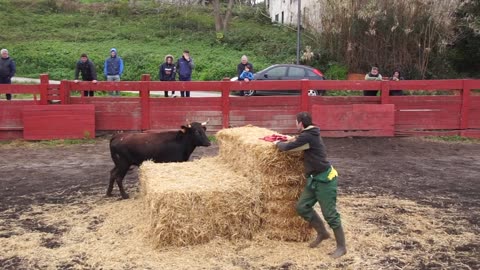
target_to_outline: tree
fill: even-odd
[[[221,5],[220,0],[213,0],[212,2],[213,6],[213,10],[215,19],[215,29],[217,33],[224,33],[227,31],[228,25],[229,22],[232,14],[233,4],[234,6],[234,0],[228,0],[228,4],[226,9],[227,10],[223,11]]]
[[[449,48],[448,58],[454,69],[458,72],[469,77],[480,77],[480,50],[477,48],[480,48],[480,3],[477,1],[464,0],[458,9],[456,16],[456,25],[457,23],[456,31],[459,37]]]
[[[320,46],[323,52],[334,60],[347,64],[351,72],[362,73],[370,69],[370,65],[379,65],[385,74],[395,69],[400,68],[410,74],[409,78],[427,78],[430,73],[434,56],[445,54],[447,45],[452,43],[456,38],[454,27],[455,12],[460,0],[405,0],[401,1],[393,0],[318,0],[322,9],[317,16],[322,20],[320,24],[310,23],[317,26]]]

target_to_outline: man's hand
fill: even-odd
[[[74,80],[74,83],[78,83],[79,81],[78,80]]]
[[[92,83],[96,84],[97,82],[97,80],[93,80]]]

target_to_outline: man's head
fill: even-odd
[[[378,67],[372,67],[371,72],[371,74],[376,75],[380,72],[379,71]]]
[[[313,124],[311,115],[307,112],[301,112],[296,115],[296,124],[298,129],[301,130]]]
[[[244,64],[248,63],[248,59],[246,55],[243,55],[241,58],[241,63]]]
[[[4,58],[8,58],[9,56],[8,50],[7,49],[3,49],[0,51],[1,53],[1,57]]]
[[[189,50],[184,50],[183,53],[183,57],[187,59],[190,57],[189,54]]]
[[[88,58],[87,54],[83,53],[81,55],[81,62],[85,63],[86,61],[87,63]]]
[[[113,47],[110,51],[111,58],[112,57],[116,57],[117,53],[117,50],[114,48]]]

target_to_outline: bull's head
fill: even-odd
[[[190,129],[191,125],[190,122],[187,118],[186,121],[186,127],[189,127]],[[202,126],[206,126],[208,124],[209,120],[209,119],[208,117],[207,121],[201,123]]]
[[[206,124],[208,121],[207,119],[207,122],[200,123],[196,122],[193,122],[181,127],[182,129],[181,131],[192,141],[195,146],[210,146],[211,144],[206,134]]]

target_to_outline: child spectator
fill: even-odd
[[[247,82],[255,79],[254,78],[252,71],[251,73],[250,71],[250,67],[247,65],[246,64],[244,71],[241,73],[239,78],[242,80],[246,81]]]
[[[400,75],[400,71],[396,70],[395,70],[390,80],[393,81],[397,81],[404,80],[404,78]],[[404,94],[402,90],[390,90],[389,96],[402,96]]]

